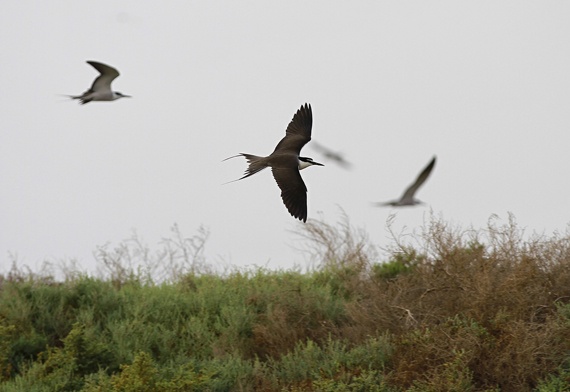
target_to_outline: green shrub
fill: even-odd
[[[254,269],[215,274],[201,263],[202,241],[178,237],[159,252],[146,251],[136,240],[113,249],[99,249],[99,258],[109,270],[109,276],[96,279],[72,272],[61,284],[50,277],[14,270],[0,282],[0,391],[257,391],[429,391],[516,392],[569,390],[570,334],[570,234],[525,238],[512,219],[502,227],[492,220],[486,231],[464,231],[433,219],[420,235],[405,237],[411,244],[396,238],[388,250],[387,262],[383,264],[364,233],[349,227],[347,220],[336,226],[314,221],[299,227],[319,266],[307,272]],[[161,271],[162,278],[153,281],[151,271]],[[145,263],[142,269],[132,262],[139,257]],[[148,263],[153,260],[167,264],[155,266]]]

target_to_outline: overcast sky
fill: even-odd
[[[222,185],[241,176],[246,167],[245,159],[221,160],[241,152],[263,155],[271,153],[297,109],[306,101],[313,106],[313,141],[342,152],[354,166],[348,171],[323,158],[309,143],[301,153],[327,165],[301,171],[308,190],[309,217],[335,223],[344,209],[354,227],[364,228],[377,246],[387,245],[386,218],[396,211],[394,227],[417,230],[429,216],[429,211],[463,227],[483,227],[493,213],[505,220],[511,211],[527,232],[550,233],[565,230],[570,219],[570,1],[276,1],[11,1],[0,6],[0,193],[0,262],[5,270],[14,253],[22,264],[34,266],[45,260],[77,259],[84,269],[94,268],[93,250],[106,243],[117,244],[135,231],[153,249],[176,222],[185,236],[193,236],[201,225],[210,231],[205,253],[211,264],[258,265],[281,269],[307,263],[306,255],[298,251],[300,223],[290,216],[280,199],[280,192],[269,170],[239,182]],[[82,106],[59,95],[85,92],[98,73],[84,61],[93,59],[116,67],[122,74],[113,84],[114,89],[134,97],[111,102],[93,102]],[[439,158],[432,175],[417,195],[427,206],[396,210],[371,207],[371,202],[398,198],[434,154]]]

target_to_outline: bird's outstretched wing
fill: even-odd
[[[104,91],[106,90],[111,91],[111,82],[121,74],[117,70],[117,69],[102,63],[94,61],[87,61],[87,63],[94,67],[100,74],[95,80],[92,85],[90,91]]]
[[[426,181],[434,167],[436,162],[436,157],[434,157],[430,162],[423,170],[418,176],[414,183],[407,188],[402,197],[401,200],[409,199],[413,199],[416,192],[423,184]]]
[[[289,150],[298,154],[299,154],[303,146],[311,140],[312,121],[313,123],[312,114],[312,109],[310,104],[306,103],[300,107],[287,127],[285,137],[279,142],[274,151],[275,152],[279,150]]]
[[[307,189],[297,168],[272,168],[273,175],[281,191],[281,196],[284,204],[292,216],[306,223],[307,215]]]

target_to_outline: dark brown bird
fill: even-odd
[[[304,104],[296,113],[286,129],[286,135],[278,144],[272,154],[265,157],[242,153],[228,158],[225,160],[241,156],[245,157],[249,165],[245,172],[244,176],[235,181],[246,178],[266,168],[271,167],[273,175],[280,189],[283,202],[292,216],[304,222],[307,218],[307,189],[300,174],[300,170],[313,165],[325,166],[323,164],[316,162],[311,158],[300,156],[300,152],[304,145],[311,140],[312,120],[312,110],[310,104]]]

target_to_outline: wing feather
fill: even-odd
[[[418,176],[416,180],[404,193],[401,200],[408,199],[413,199],[416,192],[423,184],[426,181],[434,167],[436,162],[436,157],[434,157]]]
[[[285,137],[279,142],[274,151],[275,152],[281,149],[285,149],[293,151],[299,154],[303,146],[311,140],[312,120],[312,109],[310,104],[306,103],[300,107],[287,127]]]
[[[114,68],[105,64],[93,61],[87,61],[87,63],[94,67],[100,74],[94,81],[90,90],[93,91],[111,91],[110,87],[113,80],[121,74]]]
[[[284,204],[292,216],[306,223],[307,215],[307,189],[297,168],[277,168],[273,167],[272,169],[273,175],[281,191],[281,196]]]

